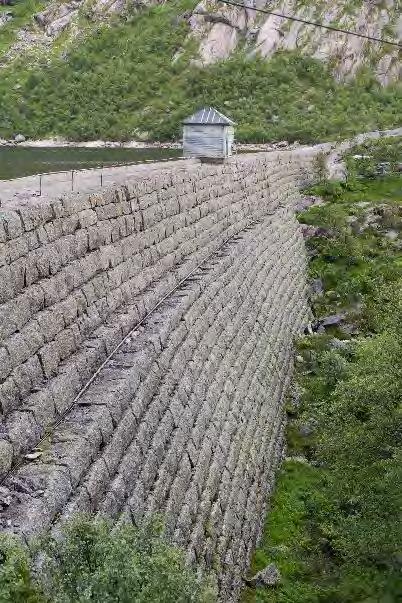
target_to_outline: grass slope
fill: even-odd
[[[0,5],[0,13],[11,13],[12,19],[0,28],[0,59],[4,52],[8,51],[12,44],[16,41],[17,33],[20,29],[32,23],[33,15],[38,12],[43,8],[44,4],[43,0],[16,0],[12,6],[6,5]]]
[[[298,344],[297,388],[300,396],[299,404],[289,403],[288,459],[283,466],[261,544],[255,555],[252,570],[257,571],[273,561],[282,573],[282,583],[274,588],[246,589],[242,603],[394,603],[402,600],[401,562],[402,532],[401,510],[402,504],[401,422],[402,394],[402,333],[400,321],[402,313],[402,176],[390,176],[381,179],[318,187],[318,192],[325,195],[326,204],[312,209],[301,215],[301,221],[324,228],[329,235],[313,237],[309,242],[312,253],[310,268],[312,277],[323,279],[324,294],[313,299],[316,315],[321,316],[345,310],[356,329],[353,336],[336,327],[333,331],[305,337]],[[302,438],[298,428],[304,424],[313,425],[312,434]],[[389,230],[400,235],[396,239],[387,237]]]
[[[195,7],[195,0],[172,0],[167,3],[116,21],[111,25],[94,25],[92,34],[72,49],[54,51],[51,58],[36,66],[14,63],[0,73],[0,137],[10,137],[18,132],[36,138],[58,135],[77,140],[102,139],[126,140],[137,139],[169,140],[180,137],[180,120],[202,105],[214,105],[234,118],[238,123],[237,137],[243,141],[266,141],[286,139],[308,142],[320,139],[335,139],[359,132],[399,125],[402,109],[401,85],[383,89],[366,74],[362,74],[354,83],[342,84],[335,82],[328,69],[318,61],[292,53],[279,54],[268,61],[256,58],[247,58],[241,51],[228,60],[201,70],[191,60],[196,54],[196,42],[188,38],[188,22],[182,17]]]

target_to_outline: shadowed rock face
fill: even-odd
[[[222,600],[235,600],[263,521],[266,502],[282,450],[284,417],[283,398],[292,371],[292,338],[301,332],[309,317],[303,239],[293,211],[299,184],[309,179],[314,151],[243,155],[222,166],[193,164],[167,166],[147,174],[144,170],[109,190],[37,201],[4,203],[0,220],[0,398],[2,407],[0,455],[3,480],[0,490],[0,519],[3,529],[29,538],[53,527],[76,512],[99,512],[120,521],[156,511],[166,513],[168,534],[186,549],[189,560],[212,569],[218,567]],[[128,335],[117,352],[109,359],[79,399],[75,398],[112,351]]]

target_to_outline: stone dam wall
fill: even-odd
[[[218,571],[222,600],[235,600],[260,530],[267,499],[282,450],[284,418],[283,399],[292,369],[292,342],[310,316],[306,299],[305,250],[293,209],[299,186],[311,178],[314,153],[292,152],[240,155],[224,165],[178,164],[135,176],[108,189],[52,199],[5,204],[0,213],[0,396],[1,408],[0,459],[2,482],[0,489],[0,520],[3,531],[16,533],[28,540],[80,511],[111,515],[116,521],[139,520],[145,514],[161,510],[166,516],[168,534],[187,551],[188,559]]]

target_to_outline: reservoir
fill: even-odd
[[[72,147],[46,147],[40,148],[16,146],[0,146],[0,180],[7,180],[36,174],[106,167],[151,161],[158,161],[177,158],[182,156],[182,149],[152,148],[110,148],[106,147],[98,148]]]

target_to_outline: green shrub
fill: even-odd
[[[389,163],[389,172],[396,171],[399,164],[402,164],[402,137],[388,137],[375,140],[368,141],[356,147],[345,155],[350,180],[358,176],[366,178],[375,178],[378,174],[378,165],[381,163]]]
[[[66,526],[62,533],[56,538],[46,538],[37,544],[33,557],[17,542],[4,537],[0,544],[0,603],[113,603],[213,603],[216,599],[215,589],[208,581],[199,579],[186,564],[183,552],[169,544],[163,536],[159,525],[154,522],[139,528],[126,524],[115,529],[106,521],[79,518]]]
[[[286,603],[395,603],[402,600],[401,561],[402,539],[402,288],[400,248],[381,235],[381,228],[354,232],[349,226],[349,218],[365,217],[377,205],[395,215],[400,215],[402,177],[392,176],[377,180],[362,180],[357,188],[349,183],[321,184],[319,189],[326,195],[327,203],[309,210],[300,216],[303,221],[332,231],[329,237],[314,237],[308,244],[315,250],[309,266],[312,276],[321,278],[324,284],[324,295],[314,300],[314,310],[318,316],[349,310],[348,317],[360,330],[360,335],[352,338],[339,328],[302,338],[297,344],[303,362],[297,363],[297,389],[301,395],[297,407],[292,407],[288,429],[288,454],[294,457],[285,463],[266,524],[264,538],[254,558],[255,570],[271,562],[277,563],[282,575],[282,582],[274,589],[247,589],[243,602]],[[300,435],[299,428],[304,422],[313,426],[313,433],[306,437]],[[360,201],[370,202],[361,207]]]
[[[43,599],[40,591],[33,577],[31,567],[31,560],[26,550],[18,540],[7,536],[2,535],[0,538],[0,603],[43,603]]]
[[[361,565],[388,566],[398,571],[398,552],[402,543],[402,522],[400,514],[402,483],[402,444],[400,437],[402,430],[401,398],[402,384],[402,332],[390,331],[363,343],[358,347],[356,357],[350,365],[345,378],[341,379],[328,401],[317,450],[317,455],[330,470],[325,495],[330,504],[330,512],[320,519],[322,531],[329,540],[332,548],[349,563]]]

